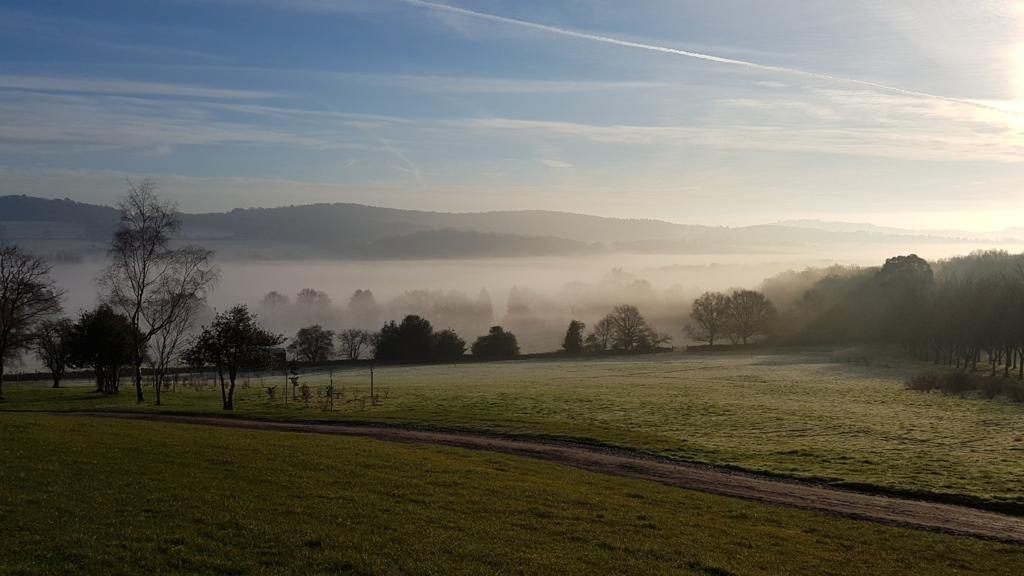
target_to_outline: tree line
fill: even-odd
[[[736,290],[728,294],[717,292],[706,292],[694,301],[690,315],[691,321],[684,330],[694,341],[705,342],[712,347],[725,336],[733,344],[748,344],[754,339],[768,336],[773,329],[777,316],[775,306],[760,292],[749,290]]]
[[[125,371],[138,402],[144,401],[143,370],[151,377],[156,404],[162,403],[163,382],[171,369],[182,366],[213,370],[220,385],[224,407],[232,409],[236,378],[240,371],[279,365],[285,351],[302,362],[319,363],[336,358],[397,363],[454,361],[467,354],[488,359],[513,358],[521,352],[515,333],[496,325],[470,343],[450,327],[437,330],[428,319],[416,314],[384,323],[378,331],[355,327],[336,332],[315,322],[298,330],[285,348],[286,338],[265,328],[257,315],[241,304],[216,314],[200,325],[207,297],[220,279],[210,251],[180,243],[181,220],[175,206],[157,197],[152,181],[130,184],[127,196],[118,205],[121,217],[108,250],[109,261],[98,282],[101,304],[72,318],[61,316],[63,292],[53,281],[49,262],[14,245],[0,246],[0,399],[7,365],[20,353],[32,349],[48,369],[57,388],[69,367],[91,370],[100,394],[118,394]],[[743,344],[768,340],[781,344],[887,343],[900,345],[916,357],[939,364],[996,375],[1024,377],[1024,256],[994,250],[932,263],[913,254],[893,257],[877,268],[834,268],[820,274],[792,274],[793,286],[774,292],[795,294],[781,312],[762,291],[706,292],[694,301],[683,333],[691,340],[714,346],[722,343]],[[647,352],[664,348],[672,339],[654,328],[635,305],[622,304],[590,326],[572,319],[561,343],[567,354]],[[443,312],[445,303],[456,305],[445,317],[459,319],[465,310],[490,315],[489,297],[484,292],[476,302],[429,298]],[[381,312],[371,292],[360,290],[349,301],[348,312],[369,322]],[[297,295],[294,304],[310,312],[331,308],[326,294],[308,288]],[[270,292],[260,307],[291,305],[287,297]],[[510,299],[510,310],[519,305],[519,299]]]
[[[108,249],[109,262],[98,281],[101,304],[72,318],[61,316],[63,293],[52,280],[52,266],[43,258],[13,245],[0,246],[0,400],[7,366],[20,354],[31,349],[50,372],[54,388],[59,386],[67,370],[75,368],[91,370],[98,394],[119,394],[127,370],[138,402],[144,402],[143,370],[151,376],[156,404],[161,404],[165,378],[171,368],[184,365],[199,370],[213,369],[219,382],[224,409],[233,409],[236,380],[241,370],[268,368],[282,361],[284,337],[266,329],[246,305],[237,305],[213,316],[207,324],[196,326],[209,294],[220,278],[209,250],[180,243],[181,217],[175,206],[157,196],[154,183],[148,179],[136,184],[130,181],[127,195],[117,205],[121,217]],[[352,360],[367,354],[383,362],[444,361],[463,356],[467,343],[450,328],[436,332],[427,320],[411,314],[400,323],[388,322],[376,333],[354,328],[336,333],[316,324],[299,330],[288,349],[297,358],[310,362],[321,362],[335,355],[334,340],[338,341],[337,351]],[[472,344],[471,351],[478,356],[501,359],[519,354],[516,336],[496,325]],[[348,307],[361,321],[374,321],[379,310],[370,291],[356,291]],[[323,313],[332,306],[325,293],[306,288],[298,294],[295,305],[308,313]],[[288,304],[287,297],[271,292],[262,304],[280,307]],[[490,310],[485,293],[474,308]]]
[[[299,329],[288,346],[288,351],[299,361],[314,364],[340,358],[347,360],[359,360],[365,357],[384,363],[421,363],[453,361],[462,358],[467,353],[467,341],[450,327],[437,332],[430,321],[418,315],[408,315],[399,322],[389,321],[376,333],[361,329],[349,329],[338,332],[316,325]],[[519,346],[515,335],[500,326],[492,326],[488,333],[477,338],[469,349],[474,356],[495,359],[511,358],[519,354]]]
[[[175,360],[202,301],[217,282],[219,275],[208,250],[193,246],[172,244],[179,236],[181,225],[180,215],[171,203],[163,201],[156,195],[154,183],[148,179],[137,184],[129,182],[129,192],[118,205],[120,220],[108,250],[109,262],[99,280],[102,304],[92,311],[83,312],[76,321],[61,317],[63,292],[52,281],[50,264],[14,245],[0,247],[0,399],[3,393],[3,375],[7,364],[24,350],[34,347],[42,360],[50,368],[57,386],[66,367],[79,366],[93,368],[97,381],[97,390],[108,393],[118,392],[122,366],[130,366],[138,402],[143,402],[143,365],[149,360],[155,373],[160,374]]]
[[[784,343],[864,343],[899,346],[916,358],[940,365],[996,376],[1024,378],[1024,256],[997,250],[977,252],[931,263],[913,254],[888,258],[881,267],[861,269],[837,269],[814,281],[795,301],[792,307],[780,317],[778,339]]]
[[[237,305],[213,316],[208,323],[197,327],[199,315],[206,309],[206,297],[219,281],[219,270],[212,263],[212,253],[204,248],[181,244],[181,216],[175,206],[157,196],[154,182],[148,179],[138,183],[129,182],[128,193],[117,205],[121,217],[108,249],[109,262],[98,280],[101,304],[72,318],[62,316],[63,291],[56,286],[48,260],[13,245],[0,245],[0,400],[4,392],[4,376],[10,362],[31,349],[50,372],[55,389],[70,368],[87,369],[94,375],[97,394],[119,394],[127,370],[138,402],[144,402],[144,370],[151,376],[156,404],[161,404],[165,378],[172,367],[187,366],[199,370],[213,369],[220,384],[224,409],[233,409],[236,380],[241,370],[268,368],[282,361],[284,337],[266,329],[246,305]],[[450,328],[436,332],[427,320],[411,314],[400,323],[388,322],[376,333],[354,328],[336,333],[316,325],[299,330],[288,349],[296,358],[319,363],[335,355],[334,339],[338,340],[337,351],[352,360],[367,354],[383,362],[444,361],[463,356],[467,343]],[[506,359],[520,352],[515,336],[497,325],[471,345],[474,356]],[[371,292],[356,291],[349,308],[369,321],[379,312]],[[325,311],[331,302],[323,293],[308,288],[297,295],[296,304],[309,311]],[[288,300],[273,292],[264,301],[279,304]]]
[[[384,302],[379,302],[371,290],[360,289],[351,294],[347,303],[335,303],[328,294],[320,290],[306,287],[292,297],[277,291],[268,292],[255,307],[266,323],[276,329],[291,333],[301,328],[319,324],[323,326],[344,326],[367,330],[379,330],[384,320],[414,315],[428,319],[437,326],[445,326],[464,333],[482,333],[496,323],[489,293],[483,288],[475,299],[457,291],[425,290],[408,290]]]
[[[14,245],[0,246],[0,399],[7,365],[23,351],[32,350],[49,371],[55,388],[70,368],[92,371],[98,394],[119,394],[126,370],[137,401],[144,402],[144,372],[151,378],[156,404],[161,404],[163,385],[170,370],[182,366],[214,370],[220,385],[225,409],[232,409],[236,377],[241,369],[267,368],[282,360],[284,337],[265,328],[248,306],[238,305],[211,316],[202,326],[198,320],[209,312],[205,301],[220,279],[209,250],[181,243],[181,217],[175,206],[157,196],[154,183],[150,180],[129,184],[128,194],[116,205],[121,217],[108,249],[109,262],[98,281],[101,304],[72,318],[61,316],[63,293],[52,280],[49,262]],[[467,353],[487,359],[513,358],[521,351],[515,334],[501,326],[493,326],[470,344],[450,327],[438,331],[422,315],[408,314],[400,322],[388,321],[376,332],[357,327],[336,332],[314,323],[299,329],[285,350],[297,359],[314,364],[338,357],[354,360],[369,357],[382,362],[435,362],[459,359]],[[671,337],[657,332],[634,305],[619,305],[587,331],[583,322],[571,321],[562,346],[569,352],[633,352],[655,350],[671,341]],[[492,315],[489,295],[484,290],[474,302],[457,295],[410,292],[403,297],[445,319],[478,321]],[[312,319],[331,312],[331,299],[323,292],[305,288],[293,300],[276,292],[268,293],[259,307],[273,313],[300,311]],[[349,299],[348,314],[363,323],[374,322],[382,310],[369,290],[359,290]],[[522,299],[514,288],[510,295],[509,310],[518,310]],[[741,339],[754,333],[742,332]]]
[[[562,345],[564,351],[571,354],[589,353],[600,353],[608,351],[627,353],[653,351],[671,341],[671,337],[657,332],[649,323],[637,307],[632,305],[619,305],[595,324],[589,334],[586,333],[586,324],[577,320],[572,320],[567,329]]]

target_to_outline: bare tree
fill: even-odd
[[[138,403],[143,401],[142,382],[142,367],[151,339],[188,314],[195,314],[194,300],[203,299],[219,278],[218,270],[210,263],[211,251],[196,247],[171,248],[171,240],[180,233],[181,221],[175,206],[156,197],[154,181],[147,179],[137,184],[129,182],[129,193],[119,204],[121,220],[109,251],[112,261],[101,276],[100,284],[107,292],[109,301],[127,316],[132,326],[133,375]]]
[[[204,302],[198,298],[194,298],[182,304],[182,309],[165,328],[157,333],[151,338],[149,353],[147,358],[152,374],[157,406],[162,404],[162,392],[167,374],[170,367],[179,361],[188,335],[195,326],[197,313],[203,308]]]
[[[626,351],[631,351],[645,346],[652,331],[643,316],[635,306],[629,305],[621,305],[614,308],[613,312],[607,317],[612,327],[612,344],[615,348]]]
[[[713,347],[716,339],[725,329],[728,321],[729,299],[725,294],[714,292],[706,292],[694,301],[692,310],[690,314],[692,321],[686,328],[686,333],[697,342],[706,342]]]
[[[772,303],[759,292],[748,290],[736,290],[729,296],[728,321],[730,336],[734,342],[741,342],[746,345],[750,338],[767,333],[776,315],[776,311]]]
[[[287,307],[291,302],[289,298],[277,291],[271,291],[264,296],[260,303],[260,308],[277,309]]]
[[[36,354],[43,364],[51,373],[53,388],[59,388],[62,379],[68,367],[71,363],[73,354],[73,322],[67,318],[61,318],[56,320],[46,320],[39,325],[33,345]]]
[[[608,316],[595,323],[592,333],[587,339],[589,348],[598,351],[604,351],[608,349],[611,344],[613,331],[613,324]]]
[[[51,266],[42,258],[26,252],[16,246],[2,246],[0,250],[0,399],[3,399],[3,384],[5,363],[32,343],[35,330],[41,321],[60,312],[63,293],[55,285],[50,276]]]
[[[359,289],[354,292],[349,301],[347,309],[355,326],[361,328],[369,328],[379,326],[378,320],[380,313],[380,308],[372,292],[368,289]]]
[[[293,310],[296,314],[296,319],[300,322],[299,326],[305,326],[312,325],[318,322],[329,322],[333,320],[332,309],[332,301],[329,295],[322,291],[311,288],[304,288],[298,292],[295,298],[295,306]]]
[[[270,291],[260,301],[257,308],[261,316],[270,326],[279,327],[289,323],[289,319],[292,303],[289,297],[277,291]]]
[[[348,329],[341,332],[338,336],[341,354],[346,358],[350,360],[359,360],[365,350],[371,347],[373,342],[373,335],[368,331],[360,329]]]

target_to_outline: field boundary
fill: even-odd
[[[609,350],[573,354],[560,350],[527,353],[505,358],[484,357],[467,354],[457,358],[440,361],[379,361],[371,359],[336,359],[320,362],[294,361],[284,368],[278,367],[253,372],[283,377],[292,364],[299,370],[356,370],[362,368],[401,368],[479,364],[513,362],[526,362],[560,360],[595,360],[640,358],[686,351],[682,348],[658,347],[657,348],[633,351]],[[48,382],[53,378],[51,372],[44,371],[5,374],[5,383]],[[171,367],[166,370],[166,375],[215,375],[216,369],[210,366],[197,369],[188,367]],[[69,371],[64,374],[63,380],[78,380],[93,379],[96,375],[91,369]],[[142,372],[145,377],[152,377],[153,368],[143,367]],[[131,368],[124,368],[121,372],[122,377],[127,378],[131,376]]]
[[[268,431],[310,433],[361,437],[397,443],[446,446],[507,454],[552,462],[595,472],[656,482],[685,489],[891,525],[1013,543],[1024,544],[1024,518],[967,506],[866,492],[748,472],[713,465],[678,461],[629,450],[571,441],[532,439],[471,432],[444,431],[420,427],[382,424],[268,420],[198,415],[118,412],[5,411],[11,413],[73,417],[104,418]]]

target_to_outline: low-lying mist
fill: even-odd
[[[673,337],[675,345],[684,342],[682,333],[693,299],[705,291],[763,287],[765,280],[785,272],[839,265],[878,266],[889,256],[916,251],[909,246],[879,246],[826,255],[803,252],[762,254],[612,255],[569,257],[360,261],[322,260],[277,261],[221,260],[222,280],[208,302],[216,310],[238,303],[250,304],[268,327],[289,337],[300,327],[317,324],[336,330],[353,327],[378,330],[383,323],[412,313],[424,316],[439,329],[451,327],[469,340],[486,332],[488,327],[499,323],[517,334],[524,353],[557,349],[570,318],[592,324],[619,303],[636,305],[656,330]],[[55,265],[54,277],[68,292],[65,309],[70,316],[97,303],[96,278],[104,264],[100,259]],[[976,247],[960,244],[930,245],[916,252],[930,260],[964,253]],[[372,292],[372,298],[349,302],[359,290]],[[265,299],[273,291],[284,298]],[[303,289],[312,289],[303,297],[298,296]]]

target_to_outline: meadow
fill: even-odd
[[[692,492],[508,456],[450,448],[389,444],[365,439],[73,417],[0,413],[0,487],[0,574],[94,573],[121,574],[545,574],[823,575],[828,574],[1018,574],[1024,559],[1022,547],[877,525]]]
[[[908,494],[928,495],[965,503],[1020,510],[1024,503],[1024,406],[1004,401],[915,392],[904,389],[905,378],[923,367],[894,356],[872,355],[868,361],[859,351],[810,350],[761,353],[752,355],[677,353],[647,357],[536,361],[376,368],[377,393],[386,397],[379,404],[337,401],[333,412],[321,410],[314,393],[310,405],[281,399],[282,377],[252,378],[240,386],[235,415],[261,418],[337,420],[413,424],[433,427],[581,440],[629,448],[687,460],[711,463],[772,474]],[[66,410],[135,410],[192,413],[220,413],[219,390],[179,388],[165,395],[165,406],[136,405],[131,392],[108,398],[92,393],[87,382],[63,389],[50,391],[41,383],[11,385],[3,409]],[[368,395],[368,373],[362,369],[334,372],[335,385],[350,399]],[[315,389],[327,385],[328,373],[307,373],[299,381]],[[262,386],[278,384],[278,397],[271,402]]]

